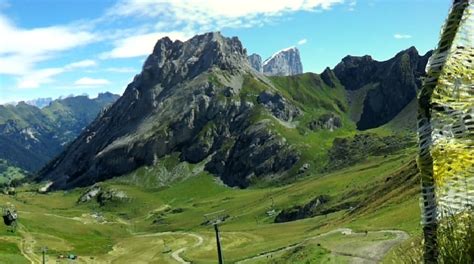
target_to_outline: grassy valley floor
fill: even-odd
[[[111,201],[101,205],[95,201],[76,203],[85,189],[79,189],[41,194],[35,192],[37,186],[27,186],[19,188],[15,196],[0,195],[0,205],[12,204],[17,208],[19,215],[19,225],[15,233],[9,232],[4,225],[0,230],[0,260],[7,263],[38,263],[41,259],[41,247],[48,246],[47,263],[57,263],[59,255],[72,253],[78,256],[78,263],[216,263],[216,250],[213,227],[205,224],[206,214],[219,212],[206,218],[225,216],[226,220],[220,227],[225,263],[378,263],[395,246],[420,231],[417,184],[400,184],[404,179],[407,166],[413,162],[415,151],[408,149],[392,155],[371,157],[355,166],[324,175],[311,175],[298,180],[294,183],[279,187],[252,188],[243,190],[226,187],[206,172],[201,172],[165,187],[155,187],[135,181],[137,177],[149,180],[163,171],[164,167],[143,168],[132,174],[102,183],[102,187],[125,192],[129,198],[123,201]],[[303,204],[319,195],[330,195],[335,208],[346,200],[352,201],[359,206],[339,209],[327,214],[285,223],[274,223],[275,214],[271,210],[278,211],[299,204]],[[189,165],[187,171],[193,171],[197,165]]]

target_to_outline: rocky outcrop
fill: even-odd
[[[206,169],[213,173],[220,175],[225,184],[232,186],[246,187],[253,182],[265,175],[276,175],[292,168],[299,158],[299,153],[295,150],[288,147],[285,139],[280,137],[268,129],[266,120],[249,127],[239,136],[235,140],[231,148],[223,148],[214,155],[210,163],[207,164]]]
[[[288,76],[295,75],[303,73],[303,67],[301,61],[299,50],[295,47],[291,47],[280,51],[276,53],[267,59],[263,63],[263,74],[271,76]]]
[[[192,163],[207,162],[206,168],[220,177],[227,185],[245,187],[255,178],[262,178],[287,171],[298,159],[295,151],[290,151],[291,147],[278,135],[271,132],[265,123],[256,123],[251,117],[256,110],[256,104],[239,96],[245,78],[254,79],[269,91],[273,89],[269,81],[250,67],[245,50],[237,38],[227,38],[216,32],[196,36],[185,42],[175,41],[165,38],[159,40],[152,53],[145,62],[142,71],[128,86],[124,94],[115,104],[100,115],[58,158],[54,160],[40,172],[37,180],[53,180],[56,188],[69,188],[87,185],[130,172],[143,165],[151,165],[165,155],[175,152],[181,152],[180,160]]]
[[[95,201],[101,206],[111,203],[116,202],[122,202],[129,201],[130,197],[123,191],[112,188],[106,188],[99,185],[93,185],[84,192],[80,197],[76,203],[86,203],[90,201]]]
[[[322,115],[316,119],[311,121],[308,125],[308,127],[312,130],[316,131],[321,130],[326,130],[333,131],[337,129],[342,127],[342,121],[340,117],[333,113],[327,113]]]
[[[311,217],[328,213],[325,209],[326,208],[326,204],[330,201],[330,197],[326,195],[319,195],[310,201],[306,204],[302,205],[297,205],[287,209],[282,210],[276,217],[274,221],[277,223],[287,222]]]
[[[289,103],[284,97],[277,93],[273,93],[268,91],[263,91],[257,98],[257,102],[262,105],[272,113],[276,117],[284,121],[291,121],[302,112],[295,106]]]
[[[357,123],[357,128],[363,130],[380,126],[386,123],[392,119],[415,98],[417,89],[421,86],[421,78],[425,73],[425,67],[432,52],[429,52],[423,56],[419,55],[416,49],[413,47],[399,53],[393,58],[389,60],[381,62],[375,61],[369,56],[358,57],[348,56],[343,59],[334,69],[334,73],[347,90],[352,91],[360,89],[368,85],[372,85],[377,88],[369,90],[363,99],[363,111]]]
[[[339,82],[334,72],[330,68],[326,68],[321,74],[320,76],[324,83],[330,87],[335,88]]]
[[[249,62],[252,68],[254,69],[258,72],[263,73],[262,59],[260,55],[253,53],[255,54],[253,54],[249,56],[248,57]]]

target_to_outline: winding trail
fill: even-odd
[[[155,233],[149,234],[137,235],[137,237],[153,237],[169,235],[183,235],[190,236],[196,239],[197,241],[195,244],[190,247],[183,247],[176,250],[171,253],[171,257],[178,262],[182,264],[190,264],[191,262],[186,261],[179,255],[184,252],[189,248],[194,248],[198,247],[202,245],[204,241],[204,238],[198,234],[185,232],[163,232],[159,233]]]
[[[17,231],[21,234],[22,238],[21,237],[19,248],[21,253],[26,259],[32,263],[41,263],[41,257],[34,253],[34,246],[36,243],[36,241],[33,236],[31,236],[24,226],[20,224],[19,223]]]
[[[391,248],[409,238],[409,236],[406,232],[398,230],[381,230],[379,231],[369,231],[368,234],[385,233],[395,235],[395,238],[375,242],[360,248],[353,249],[352,251],[347,251],[343,248],[337,248],[331,249],[331,254],[335,256],[343,256],[349,258],[350,263],[359,264],[372,264],[379,263]],[[204,243],[204,238],[199,234],[188,232],[171,232],[149,233],[131,233],[132,236],[139,238],[167,236],[185,236],[192,237],[196,243],[187,242],[186,245],[171,252],[170,257],[179,264],[190,264],[192,263],[183,259],[182,254],[188,250],[199,247]],[[22,237],[11,237],[1,236],[0,239],[10,241],[18,244],[21,253],[30,263],[41,263],[41,257],[34,252],[36,241],[32,235],[28,231],[25,226],[19,224],[17,230]],[[287,246],[264,252],[258,255],[238,261],[236,264],[242,264],[268,257],[275,254],[282,253],[302,245],[306,242],[327,236],[333,234],[341,233],[350,236],[358,236],[365,235],[365,233],[358,233],[348,228],[338,228],[325,233],[310,237],[296,243]],[[125,254],[127,252],[120,252],[119,255]],[[122,224],[128,223],[125,220]]]
[[[382,230],[378,231],[369,231],[368,234],[381,233],[389,233],[397,236],[393,239],[389,239],[361,249],[355,254],[339,251],[331,251],[332,254],[336,255],[349,257],[351,261],[350,263],[357,264],[368,264],[379,263],[392,247],[400,243],[409,238],[409,236],[406,232],[399,230]],[[271,255],[284,252],[295,248],[310,240],[312,240],[337,233],[352,235],[361,235],[366,233],[357,233],[352,231],[354,230],[347,228],[339,228],[328,232],[305,239],[303,241],[280,248],[262,253],[256,256],[250,257],[236,262],[236,264],[241,264],[267,257]]]

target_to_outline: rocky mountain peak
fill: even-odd
[[[303,67],[301,61],[300,54],[298,48],[294,47],[290,47],[282,50],[274,54],[263,62],[263,71],[265,75],[276,76],[288,76],[295,75],[303,73]]]
[[[252,53],[248,58],[250,64],[252,68],[253,68],[258,72],[264,73],[263,72],[262,60],[261,56],[255,53]]]
[[[114,105],[105,111],[59,156],[39,172],[38,180],[50,180],[54,182],[53,188],[66,188],[89,185],[102,180],[127,173],[143,165],[152,165],[158,160],[172,153],[180,152],[180,160],[192,163],[205,162],[205,169],[219,176],[227,184],[234,186],[247,187],[253,179],[281,173],[290,169],[299,159],[298,153],[290,150],[290,146],[277,134],[268,129],[268,122],[253,122],[251,118],[259,108],[255,104],[260,104],[275,118],[289,121],[299,114],[299,110],[277,93],[259,94],[257,102],[238,93],[252,82],[262,89],[273,90],[270,81],[250,68],[246,52],[238,38],[226,38],[216,31],[196,36],[186,41],[172,41],[168,38],[159,39],[151,55],[147,59],[141,71],[128,86],[123,95]]]
[[[358,128],[363,130],[379,126],[389,121],[415,98],[417,89],[421,86],[421,78],[425,73],[425,67],[432,52],[428,52],[425,56],[420,56],[415,47],[412,47],[400,52],[394,57],[385,61],[377,61],[368,55],[360,57],[347,56],[333,69],[337,77],[347,90],[352,91],[361,90],[365,97],[363,104],[363,112],[359,119],[355,120]]]
[[[223,36],[218,32],[205,33],[207,34],[198,35],[184,42],[177,40],[173,42],[167,37],[158,40],[151,55],[147,59],[144,65],[142,74],[146,75],[165,86],[173,85],[185,79],[191,79],[213,67],[223,70],[235,71],[240,69],[247,64],[246,52],[238,38],[227,38]]]
[[[328,67],[321,73],[320,78],[329,86],[333,88],[337,87],[336,86],[336,82],[338,82],[337,78],[334,72]]]

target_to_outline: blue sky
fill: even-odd
[[[378,60],[384,60],[413,45],[423,54],[436,46],[440,30],[449,10],[451,0],[241,0],[237,1],[215,0],[0,0],[0,103],[44,97],[56,97],[86,93],[94,97],[100,92],[109,91],[121,94],[135,74],[139,73],[146,55],[150,53],[155,42],[163,36],[184,40],[196,34],[211,31],[220,31],[227,36],[238,36],[250,54],[256,52],[265,59],[277,51],[290,46],[298,46],[302,56],[304,71],[320,73],[325,67],[333,67],[346,55],[371,55]]]

